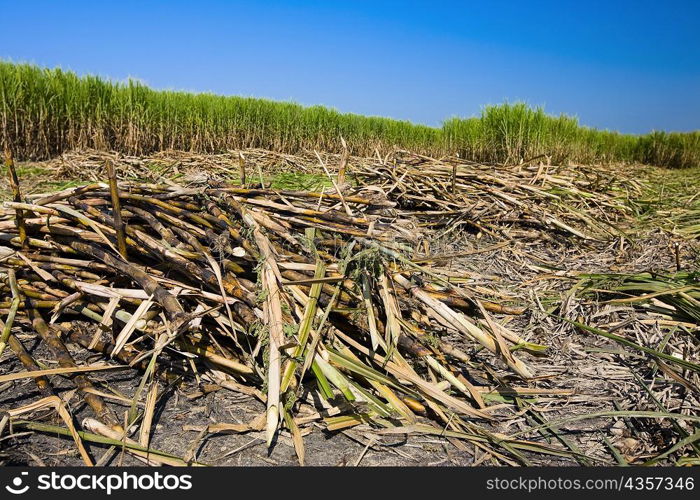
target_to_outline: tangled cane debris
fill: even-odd
[[[318,191],[276,190],[264,184],[235,186],[216,178],[180,184],[162,180],[118,182],[108,160],[105,172],[109,178],[47,194],[22,195],[16,175],[11,178],[15,197],[0,210],[1,310],[3,318],[0,354],[8,346],[27,370],[11,376],[32,377],[48,404],[56,406],[67,425],[65,407],[55,398],[50,376],[68,375],[93,414],[78,430],[18,419],[13,423],[31,430],[68,434],[75,439],[85,463],[93,463],[81,444],[85,441],[123,447],[144,463],[175,465],[194,462],[148,448],[150,423],[158,395],[156,379],[172,384],[192,378],[257,398],[267,410],[248,424],[209,424],[203,433],[264,431],[267,444],[272,446],[281,429],[290,435],[300,462],[304,463],[304,436],[314,421],[335,432],[366,423],[386,433],[430,434],[468,442],[508,462],[528,463],[523,451],[582,458],[575,448],[514,438],[491,431],[488,424],[501,414],[504,404],[490,404],[482,397],[494,387],[475,386],[464,373],[475,368],[500,381],[511,381],[503,394],[569,396],[573,393],[532,387],[526,382],[538,376],[528,360],[545,352],[547,347],[527,341],[494,316],[524,314],[521,306],[498,303],[442,273],[439,262],[448,256],[420,255],[421,242],[461,226],[503,242],[537,236],[584,242],[625,236],[622,226],[631,209],[623,200],[642,189],[637,181],[623,179],[611,183],[592,170],[573,175],[565,169],[543,166],[496,167],[476,165],[454,159],[448,163],[397,151],[394,156],[352,165],[354,184],[333,181],[335,187]],[[121,366],[144,373],[126,420],[117,416],[90,378],[90,373]],[[38,365],[15,332],[35,332],[54,357],[59,368]],[[66,346],[69,342],[102,355],[106,364],[77,365]],[[448,339],[448,334],[484,353],[478,359]]]

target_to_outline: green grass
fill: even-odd
[[[655,132],[644,136],[627,135],[579,126],[576,118],[563,115],[555,117],[521,103],[485,107],[478,118],[450,118],[440,127],[430,127],[392,119],[344,113],[321,106],[306,107],[293,103],[241,97],[154,90],[135,81],[118,83],[91,76],[79,77],[72,72],[0,61],[0,123],[3,145],[9,145],[18,159],[46,159],[69,149],[82,148],[108,149],[138,155],[169,149],[210,152],[249,147],[262,148],[291,153],[314,149],[329,151],[340,150],[340,137],[346,139],[353,154],[369,155],[395,146],[430,155],[457,154],[474,161],[515,163],[542,155],[548,155],[553,162],[607,163],[638,162],[671,167],[700,166],[700,132],[682,133]]]
[[[18,165],[17,172],[22,188],[23,195],[39,193],[60,191],[65,189],[82,185],[90,182],[82,179],[69,180],[61,179],[56,179],[54,171],[30,165]],[[12,193],[8,183],[2,183],[0,186],[0,202],[12,199]],[[3,167],[2,172],[6,175],[6,168]]]
[[[30,163],[17,164],[17,172],[24,194],[30,194],[57,191],[86,184],[91,181],[83,179],[57,179],[55,170]],[[332,183],[325,174],[283,171],[272,174],[263,174],[263,179],[266,187],[277,190],[299,190],[320,191],[324,188],[327,190],[333,187]],[[3,182],[0,186],[0,202],[11,199],[12,195],[9,184]],[[239,183],[238,171],[233,169],[227,179],[235,185]],[[148,165],[154,172],[163,171],[165,166],[154,162]],[[254,183],[260,180],[257,172],[251,172],[248,181]],[[168,176],[171,180],[176,180],[186,174]],[[348,182],[354,182],[353,178],[349,175]],[[7,170],[3,167],[3,174]]]
[[[283,190],[296,191],[300,190],[320,192],[324,187],[327,191],[334,186],[329,178],[324,174],[319,174],[289,171],[270,174],[263,173],[262,179],[266,188],[277,190]],[[235,185],[240,184],[240,178],[237,171],[232,171],[226,176],[226,180]],[[257,184],[261,181],[258,172],[251,172],[247,178],[247,182]],[[353,179],[349,176],[348,181],[353,182]]]

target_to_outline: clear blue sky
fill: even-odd
[[[341,111],[386,116],[434,125],[451,116],[472,116],[485,104],[522,100],[534,105],[544,105],[547,112],[577,115],[583,124],[638,134],[654,129],[687,131],[700,128],[700,1],[551,1],[398,2],[374,1],[316,2],[270,1],[265,2],[181,1],[62,2],[0,0],[3,21],[0,36],[0,58],[74,70],[119,79],[135,77],[154,87],[262,97],[331,106]]]

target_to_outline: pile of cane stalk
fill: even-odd
[[[650,189],[641,176],[635,176],[633,172],[578,165],[546,165],[541,156],[519,165],[480,164],[455,157],[434,158],[395,148],[384,156],[366,157],[351,156],[345,147],[340,154],[312,152],[296,155],[253,149],[237,150],[215,155],[206,155],[180,151],[163,151],[143,158],[93,150],[69,152],[41,164],[41,168],[70,183],[80,178],[96,182],[106,178],[105,164],[108,159],[116,164],[119,179],[141,178],[158,183],[173,179],[182,184],[202,180],[240,185],[251,181],[268,183],[285,175],[307,176],[311,189],[335,192],[335,187],[328,184],[328,174],[337,175],[337,185],[342,188],[355,187],[366,199],[383,198],[393,201],[400,217],[414,219],[419,227],[438,228],[441,234],[455,234],[464,231],[500,240],[516,239],[520,241],[549,240],[553,237],[590,242],[624,238],[642,209],[634,202]]]
[[[436,159],[405,151],[395,151],[391,156],[373,163],[363,163],[352,170],[359,184],[385,193],[402,209],[417,217],[423,226],[440,227],[450,232],[461,227],[476,233],[481,232],[497,239],[539,240],[556,233],[585,240],[605,241],[626,236],[625,230],[633,212],[629,202],[643,193],[644,183],[618,173],[614,178],[600,168],[581,166],[554,166],[535,161],[518,165],[489,165],[476,163],[453,157]]]
[[[170,463],[165,455],[147,453],[128,437],[139,424],[146,447],[151,415],[135,403],[153,394],[145,388],[155,380],[186,381],[194,378],[254,397],[265,403],[267,412],[248,425],[221,424],[221,429],[263,430],[270,445],[281,428],[290,433],[302,463],[304,427],[321,420],[331,432],[362,424],[392,431],[403,429],[438,434],[517,454],[517,449],[548,450],[545,446],[491,434],[484,425],[496,415],[481,396],[488,388],[475,386],[464,374],[480,363],[489,363],[488,371],[526,380],[534,375],[522,351],[539,352],[544,347],[529,343],[498,322],[492,314],[522,314],[522,309],[495,304],[451,283],[438,272],[411,259],[418,232],[412,219],[394,209],[395,203],[383,196],[364,197],[352,188],[330,192],[276,191],[260,187],[190,186],[119,181],[108,164],[109,182],[98,182],[44,195],[22,196],[12,162],[8,160],[15,200],[3,203],[0,215],[0,313],[4,319],[0,348],[13,350],[25,370],[3,378],[33,377],[41,393],[59,410],[80,450],[86,435],[131,442],[131,451],[149,463]],[[109,369],[120,365],[144,372],[126,423],[118,417],[91,381],[90,372]],[[77,428],[52,388],[52,377],[68,375],[94,415]],[[56,368],[34,360],[20,337],[37,337],[54,357]],[[80,365],[71,354],[68,344],[103,354],[105,364]],[[9,410],[13,419],[27,409]],[[299,410],[314,405],[315,414]],[[87,464],[91,457],[80,451]]]

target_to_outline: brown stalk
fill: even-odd
[[[127,247],[124,229],[124,225],[121,214],[121,205],[115,169],[112,161],[108,160],[105,163],[105,167],[109,181],[114,227],[117,238],[117,245],[119,252],[124,259],[127,259]]]
[[[5,162],[9,175],[9,181],[12,189],[14,202],[22,203],[22,197],[18,178],[13,157],[11,151],[6,148],[4,152]],[[28,247],[26,225],[25,227],[24,211],[20,209],[16,211],[15,219],[19,235],[19,240],[22,247],[25,251]]]
[[[68,350],[58,336],[49,327],[44,321],[38,310],[34,309],[29,309],[28,314],[34,328],[49,348],[61,367],[70,368],[77,367]],[[86,402],[95,413],[99,419],[116,429],[121,428],[119,423],[116,417],[100,397],[92,393],[86,391],[86,389],[94,389],[93,385],[87,375],[73,375],[76,385],[81,392]]]

